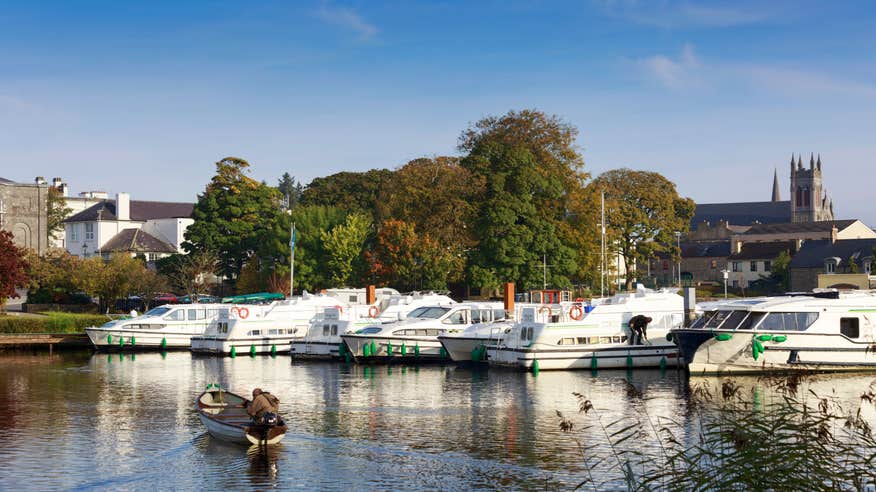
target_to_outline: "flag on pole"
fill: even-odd
[[[290,246],[293,251],[295,246],[296,240],[296,233],[294,223],[293,223],[291,232],[290,245]]]

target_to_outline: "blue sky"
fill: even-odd
[[[214,162],[228,154],[249,159],[254,177],[274,184],[284,171],[304,182],[339,171],[393,168],[419,156],[455,154],[458,135],[470,122],[513,109],[534,108],[559,115],[580,129],[579,144],[588,170],[595,175],[618,166],[658,171],[677,183],[679,192],[700,202],[769,200],[773,169],[778,169],[784,200],[787,196],[790,153],[821,153],[826,184],[839,218],[859,218],[876,227],[876,208],[871,206],[876,150],[876,8],[872,2],[711,2],[655,0],[429,2],[315,1],[292,2],[4,2],[0,14],[0,144],[4,153],[0,176],[25,182],[37,175],[64,177],[74,193],[93,189],[130,192],[134,199],[194,201],[214,172]]]

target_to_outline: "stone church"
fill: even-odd
[[[47,196],[49,186],[44,179],[38,177],[33,184],[15,182],[0,177],[0,229],[8,231],[13,234],[15,244],[22,247],[34,249],[40,254],[44,254],[48,248],[47,219]]]

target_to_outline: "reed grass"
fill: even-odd
[[[872,490],[876,481],[876,444],[870,424],[862,417],[861,409],[876,404],[876,380],[864,389],[857,404],[848,409],[834,395],[820,395],[807,388],[805,375],[763,379],[775,396],[765,402],[757,390],[745,391],[730,379],[723,381],[718,389],[703,382],[692,387],[686,414],[676,417],[655,417],[649,414],[646,405],[639,405],[633,418],[611,419],[582,394],[572,393],[578,403],[578,417],[567,416],[557,411],[560,429],[574,437],[587,472],[576,488],[599,489],[623,487],[629,490],[709,491],[718,490]],[[575,429],[602,436],[602,440],[582,440]],[[627,381],[627,394],[644,402],[641,393]],[[584,423],[575,423],[583,417]]]

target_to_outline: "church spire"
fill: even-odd
[[[779,183],[777,175],[777,170],[774,170],[774,181],[772,191],[772,202],[777,202],[781,201],[779,189]]]
[[[822,166],[821,161],[820,154],[818,154],[816,166],[816,168],[820,171]]]

